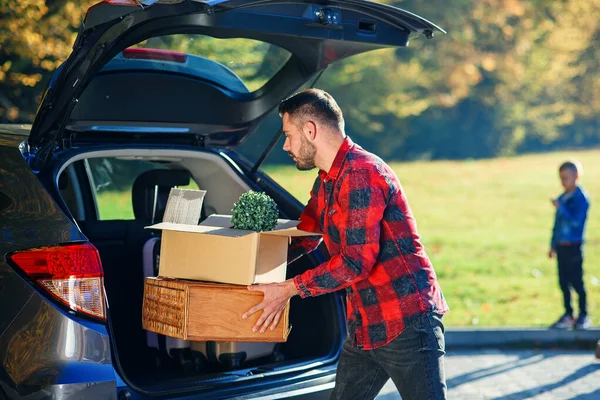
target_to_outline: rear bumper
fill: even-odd
[[[249,397],[241,397],[238,399],[267,399],[271,400],[280,399],[307,400],[324,400],[328,399],[334,387],[334,379],[332,382],[319,384],[309,383],[307,382],[300,385],[273,390],[261,392]]]
[[[62,400],[79,399],[127,400],[165,398],[185,400],[197,399],[198,395],[167,397],[144,396],[132,390],[126,386],[117,388],[116,381],[107,381],[103,382],[93,382],[66,384],[55,384],[34,388],[10,387],[4,382],[0,383],[0,399],[4,399],[3,395],[8,399],[53,398]],[[272,400],[281,399],[306,400],[327,400],[333,388],[335,376],[334,375],[313,381],[299,383],[234,397],[228,395],[200,396],[204,399],[229,399],[233,400],[266,399]]]
[[[105,326],[73,317],[52,305],[38,294],[34,293],[0,338],[0,400],[3,393],[8,399],[31,398],[45,398],[68,399],[80,398],[107,399],[116,398],[116,377],[111,358],[110,342]]]
[[[262,382],[260,388],[255,385],[247,387],[226,386],[210,391],[179,393],[157,392],[144,394],[134,391],[118,379],[117,395],[118,399],[145,400],[167,399],[188,400],[196,399],[213,400],[285,399],[304,400],[313,400],[328,399],[330,394],[333,389],[335,381],[336,365],[331,365],[294,376],[287,376],[280,379],[275,378],[269,382]]]
[[[51,385],[36,389],[33,393],[24,394],[22,390],[14,388],[7,387],[3,384],[0,393],[0,399],[3,393],[7,399],[20,399],[47,398],[64,400],[79,399],[93,399],[114,400],[118,400],[115,381],[109,381],[107,382],[92,382],[73,384],[63,384]]]

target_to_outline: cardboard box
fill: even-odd
[[[146,228],[162,230],[162,234],[159,269],[159,276],[195,280],[243,285],[258,283],[283,282],[286,277],[288,247],[291,237],[316,235],[296,228],[298,221],[280,220],[273,231],[259,233],[251,231],[232,229],[231,216],[219,215],[211,215],[199,225],[197,223],[202,202],[197,199],[201,192],[195,198],[195,191],[172,189],[167,205],[164,221]],[[184,217],[192,214],[192,218]]]
[[[256,313],[244,321],[241,316],[252,307],[262,301],[263,293],[250,291],[244,286],[198,282],[175,279],[150,277],[145,279],[142,319],[143,329],[185,340],[198,341],[253,342],[285,342],[290,332],[289,319],[289,302],[275,331],[268,330],[263,334],[252,332],[252,328],[260,316],[261,312]]]

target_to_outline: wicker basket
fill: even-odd
[[[201,341],[285,342],[290,332],[289,321],[289,302],[275,331],[268,330],[263,334],[252,332],[252,328],[260,316],[260,311],[243,321],[241,315],[254,305],[261,302],[263,295],[259,292],[250,291],[244,286],[201,282],[158,277],[150,277],[145,279],[142,318],[143,329],[168,336],[186,340]]]
[[[185,281],[163,279],[159,280],[148,278],[145,283],[144,292],[143,309],[142,316],[144,329],[181,339],[185,339],[186,305],[187,294]]]

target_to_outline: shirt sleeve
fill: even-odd
[[[571,227],[579,227],[583,225],[587,217],[587,213],[589,204],[584,195],[576,197],[575,206],[573,212],[566,207],[565,203],[561,202],[558,208],[558,214],[562,217],[567,220]]]
[[[375,264],[379,254],[380,246],[380,231],[387,198],[390,188],[382,175],[369,169],[350,169],[341,178],[340,188],[336,200],[341,210],[342,215],[338,218],[337,226],[333,227],[340,242],[340,251],[328,260],[317,267],[295,277],[294,282],[301,297],[315,296],[340,290],[349,286],[367,277]]]
[[[288,263],[291,263],[299,258],[303,255],[307,254],[313,251],[318,247],[322,240],[321,233],[321,226],[318,217],[318,195],[321,183],[321,178],[319,175],[316,179],[312,189],[311,189],[309,202],[303,211],[299,219],[300,221],[298,228],[304,231],[318,233],[319,235],[312,236],[298,237],[293,238],[288,249]]]
[[[555,217],[552,229],[552,232],[550,244],[550,248],[556,250],[556,237],[557,221],[556,214],[555,212]]]

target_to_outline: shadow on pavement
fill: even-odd
[[[468,383],[503,373],[513,369],[519,368],[535,364],[555,356],[553,354],[537,353],[531,352],[533,353],[522,354],[518,354],[518,359],[507,363],[504,362],[485,368],[476,371],[453,377],[447,380],[447,385],[449,389]],[[473,355],[482,356],[481,352],[473,351]],[[467,356],[470,354],[461,352],[461,356]]]
[[[586,394],[582,394],[575,397],[571,400],[595,400],[600,399],[600,389],[597,390]]]
[[[495,398],[494,400],[525,399],[542,393],[549,392],[553,390],[569,384],[575,381],[599,370],[600,370],[600,364],[594,363],[585,366],[581,368],[559,381],[526,390],[508,395]],[[598,394],[600,394],[600,389],[595,392],[577,396],[574,398],[581,400],[586,399],[599,399]]]

